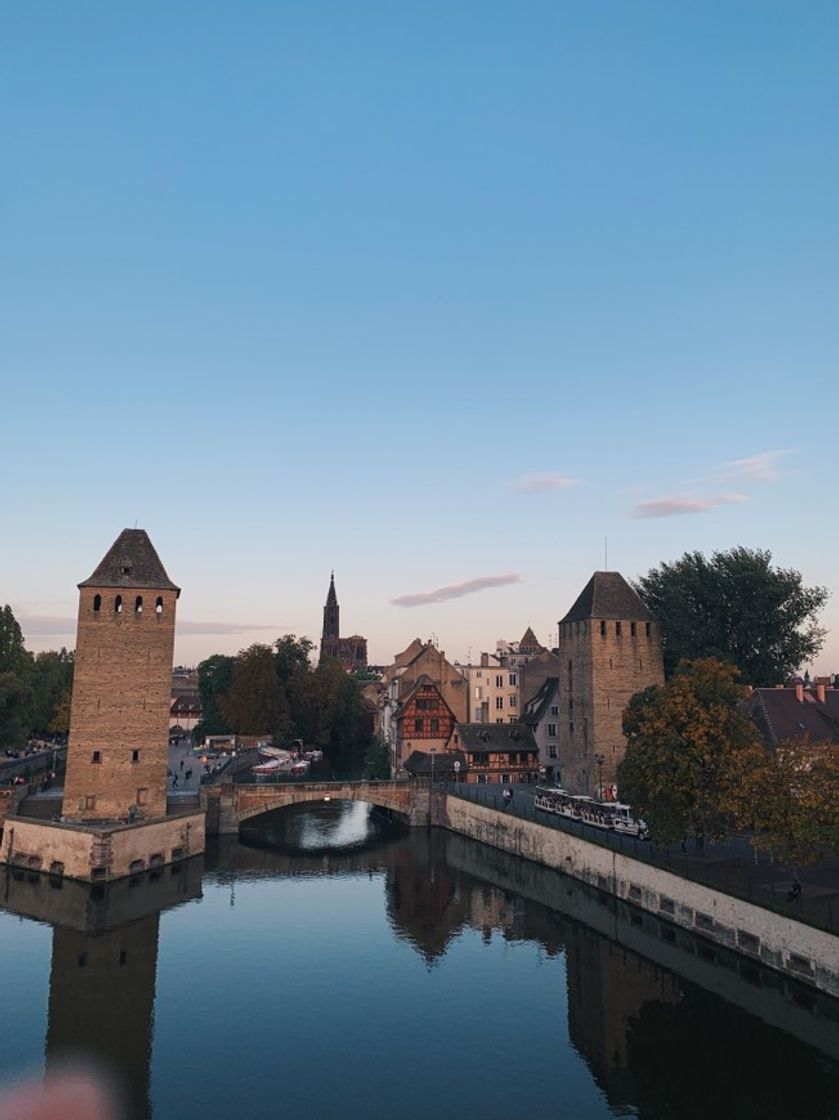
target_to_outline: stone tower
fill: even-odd
[[[323,612],[323,625],[320,652],[320,659],[327,657],[338,658],[340,642],[339,608],[334,579],[334,572],[332,572],[326,601]]]
[[[660,626],[634,590],[618,572],[596,572],[559,625],[560,683],[559,756],[562,786],[574,793],[598,796],[602,786],[607,797],[616,781],[616,770],[627,748],[622,729],[622,714],[631,696],[651,685],[664,683]]]
[[[125,530],[120,534],[90,578],[79,584],[80,598],[63,815],[68,820],[107,820],[127,817],[133,805],[139,818],[165,817],[168,761],[168,733],[176,603],[180,589],[170,580],[145,530]]]

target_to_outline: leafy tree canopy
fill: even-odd
[[[679,840],[691,832],[698,838],[720,836],[729,822],[731,786],[738,773],[736,761],[739,754],[763,749],[757,729],[739,706],[747,691],[738,683],[739,672],[733,665],[712,659],[681,662],[674,676],[663,686],[653,686],[631,698],[623,719],[628,750],[618,769],[619,794],[648,822],[653,838],[664,843]]]
[[[788,865],[796,867],[808,864],[826,856],[839,854],[839,818],[835,809],[839,802],[839,744],[831,743],[812,744],[807,736],[780,742],[772,751],[762,748],[744,754],[737,759],[737,779],[731,788],[730,807],[738,826],[754,829],[753,844],[770,851]]]
[[[709,559],[699,552],[687,553],[676,561],[652,569],[635,583],[636,590],[662,625],[666,676],[671,676],[681,660],[711,657],[732,662],[740,669],[746,683],[756,687],[782,683],[821,650],[826,633],[817,620],[829,594],[824,587],[804,587],[799,571],[772,567],[770,551],[739,547],[723,552],[715,552]]]

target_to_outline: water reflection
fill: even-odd
[[[360,806],[338,804],[268,822],[262,847],[253,831],[247,844],[224,839],[208,854],[206,871],[197,860],[179,870],[98,891],[66,883],[59,889],[40,876],[6,877],[2,905],[11,912],[54,925],[45,1048],[47,1071],[75,1048],[95,1056],[120,1073],[134,1120],[157,1116],[187,1115],[165,1073],[170,1058],[159,1047],[173,1032],[171,1002],[156,993],[159,958],[175,917],[185,938],[211,940],[220,971],[241,999],[215,1006],[213,973],[195,977],[196,1014],[219,1016],[210,1031],[223,1039],[225,1060],[234,1069],[245,1063],[260,1029],[256,1025],[249,953],[225,954],[216,895],[255,888],[269,893],[300,877],[317,878],[321,884],[300,883],[301,891],[323,890],[326,900],[340,890],[337,879],[381,882],[383,894],[364,894],[365,932],[381,924],[382,903],[392,941],[422,960],[424,985],[406,975],[399,958],[366,971],[364,960],[347,957],[340,917],[321,929],[305,928],[290,948],[300,966],[276,986],[270,968],[257,972],[278,1015],[297,1016],[302,1061],[306,1009],[294,1001],[321,998],[307,978],[321,979],[332,1000],[329,1019],[313,1026],[334,1052],[322,1083],[349,1083],[360,1054],[329,1035],[333,1015],[349,1014],[335,1001],[352,960],[369,1004],[403,1003],[407,1024],[421,1024],[441,992],[435,980],[450,953],[466,967],[499,946],[521,947],[524,962],[549,962],[543,986],[527,966],[517,972],[494,955],[490,982],[505,990],[502,1050],[519,1105],[493,1109],[485,1078],[496,1077],[487,1008],[497,1004],[465,978],[455,990],[458,1009],[471,1000],[472,1033],[438,1041],[436,1075],[444,1079],[443,1057],[456,1046],[458,1078],[434,1086],[452,1106],[437,1115],[460,1115],[467,1100],[486,1117],[535,1110],[547,1116],[561,1099],[564,1113],[585,1118],[627,1112],[649,1120],[709,1117],[839,1117],[839,1011],[836,1003],[558,875],[442,831],[421,830],[382,842],[379,826]],[[391,1112],[394,1093],[415,1071],[390,1060],[343,1117]],[[204,1116],[228,1115],[239,1107],[239,1093],[260,1091],[235,1079],[215,1085],[209,1102],[189,1101]],[[229,930],[246,946],[254,930],[231,912]],[[588,1091],[572,1085],[574,1051],[585,1063]],[[282,1083],[291,1113],[296,1085],[290,1065]],[[275,1101],[266,1084],[259,1114],[273,1115]],[[539,1046],[556,1064],[532,1067],[533,1051]],[[422,1115],[423,1101],[405,1100],[403,1115]],[[202,872],[205,902],[186,913],[179,904],[202,896]],[[527,999],[518,1003],[513,984],[527,984]],[[555,985],[564,965],[564,1000]],[[562,1069],[561,1095],[554,1084]],[[451,988],[461,974],[444,979]]]
[[[124,1114],[128,1120],[147,1120],[151,1115],[149,1088],[160,914],[183,902],[200,897],[203,860],[199,857],[181,865],[120,882],[106,889],[20,872],[6,875],[2,907],[21,916],[53,924],[45,1055],[46,1075],[78,1058],[94,1063],[115,1074],[124,1092]]]

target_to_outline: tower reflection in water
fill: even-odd
[[[291,816],[275,836],[278,846],[252,846],[226,839],[207,852],[207,895],[250,881],[273,893],[272,881],[316,877],[326,898],[336,877],[379,879],[392,936],[410,946],[434,974],[447,954],[459,954],[458,939],[471,937],[473,960],[495,941],[536,943],[545,957],[566,966],[545,968],[543,990],[532,990],[544,1013],[537,1019],[559,1054],[572,1044],[614,1112],[634,1111],[645,1120],[737,1115],[739,1119],[805,1116],[812,1120],[839,1116],[839,1004],[776,975],[558,874],[443,831],[422,829],[384,843],[363,835],[351,850],[326,850],[330,820],[342,837],[353,813],[331,806],[317,827]],[[100,1061],[124,1083],[130,1120],[147,1120],[151,1116],[149,1076],[152,1054],[160,914],[201,895],[202,861],[198,860],[104,890],[22,874],[5,878],[3,908],[54,926],[45,1060],[49,1072],[77,1052]],[[232,918],[224,941],[207,927],[210,905],[187,919],[191,934],[212,940],[239,1000],[225,1005],[217,1029],[229,1031],[232,1059],[247,1047],[252,976],[246,958],[231,949],[230,935],[249,936]],[[335,940],[320,939],[318,952],[334,952],[337,969],[346,970],[346,950],[337,924]],[[195,1006],[212,1016],[219,1008],[199,986]],[[478,971],[492,983],[498,978],[499,955],[492,953],[491,977],[482,963]],[[161,1066],[155,1096],[170,1092]],[[306,936],[294,943],[305,961]],[[309,847],[288,850],[291,838]]]
[[[124,1114],[127,1120],[149,1120],[151,1112],[149,1088],[160,914],[181,903],[201,897],[202,856],[184,863],[104,887],[57,880],[36,874],[8,876],[3,894],[3,908],[22,916],[53,924],[53,933],[45,1055],[47,1076],[77,1060],[98,1066],[120,1086],[124,1096]]]

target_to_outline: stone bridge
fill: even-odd
[[[424,781],[355,781],[256,783],[250,784],[222,782],[202,788],[202,800],[206,800],[207,820],[207,833],[237,834],[242,823],[259,815],[297,804],[330,800],[362,801],[383,810],[412,827],[430,824],[430,795],[428,783]]]

